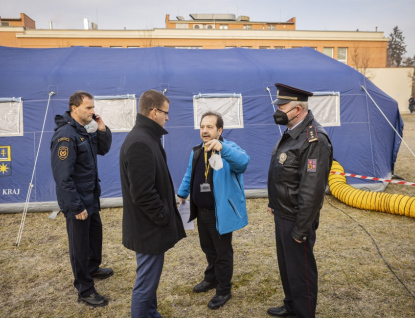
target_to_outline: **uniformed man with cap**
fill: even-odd
[[[333,157],[332,147],[329,137],[321,125],[315,120],[311,110],[308,110],[308,97],[314,95],[309,92],[282,84],[277,83],[277,99],[273,102],[279,107],[273,116],[276,124],[287,126],[286,130],[273,149],[268,178],[268,190],[269,200],[268,211],[274,216],[278,263],[285,297],[283,306],[269,308],[267,312],[270,316],[287,317],[314,317],[317,303],[317,268],[313,250],[319,221],[319,217]]]

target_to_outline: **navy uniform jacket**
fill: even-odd
[[[282,218],[296,223],[291,236],[298,240],[305,241],[314,221],[318,220],[320,210],[322,206],[326,187],[331,167],[333,156],[332,146],[329,138],[323,127],[315,120],[311,110],[300,124],[292,130],[285,133],[277,143],[273,151],[269,170],[268,181],[269,207],[274,209],[274,213]]]
[[[107,126],[105,132],[98,130],[92,134],[87,133],[84,127],[73,119],[68,111],[62,116],[58,114],[55,118],[56,128],[52,138],[50,147],[51,151],[51,163],[53,175],[56,185],[56,191],[58,203],[61,210],[67,218],[73,218],[86,209],[89,215],[100,210],[99,197],[101,193],[101,189],[99,183],[97,165],[97,154],[101,155],[105,155],[110,149],[112,141],[112,135],[110,130]]]

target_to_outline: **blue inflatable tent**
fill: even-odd
[[[169,120],[165,127],[170,133],[162,138],[176,191],[184,174],[192,147],[200,142],[198,126],[201,113],[209,109],[223,112],[225,121],[224,138],[236,142],[252,157],[244,178],[246,191],[262,190],[266,194],[268,168],[272,149],[283,130],[273,123],[271,99],[275,99],[277,82],[314,92],[316,96],[309,106],[325,128],[333,141],[335,159],[350,173],[385,178],[391,176],[401,140],[396,133],[402,134],[403,124],[396,102],[354,69],[309,48],[274,50],[227,49],[223,50],[186,50],[163,48],[142,48],[134,49],[77,47],[50,49],[25,49],[0,47],[0,212],[22,212],[31,182],[31,190],[29,210],[46,211],[56,210],[55,186],[50,167],[50,142],[54,128],[54,116],[68,110],[68,98],[76,90],[86,90],[96,97],[96,109],[113,131],[113,145],[108,155],[99,158],[99,172],[101,181],[103,206],[122,206],[118,161],[120,147],[136,116],[139,96],[146,90],[155,89],[163,92],[171,100]],[[352,178],[349,183],[362,188],[380,184]]]

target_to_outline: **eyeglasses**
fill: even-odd
[[[152,108],[158,110],[159,112],[163,112],[164,114],[168,116],[169,114],[169,112],[156,108]]]

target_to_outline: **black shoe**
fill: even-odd
[[[211,309],[217,309],[224,305],[230,298],[231,300],[231,293],[228,294],[224,296],[215,295],[208,304],[208,307]]]
[[[268,309],[267,312],[268,314],[272,316],[283,317],[296,317],[296,314],[292,312],[290,312],[283,306],[279,307],[273,307]]]
[[[94,278],[101,279],[105,279],[111,277],[114,273],[114,271],[110,268],[99,268],[99,269],[91,274],[91,277]]]
[[[108,300],[107,299],[96,292],[86,297],[84,297],[78,296],[78,302],[83,302],[88,305],[92,307],[102,307],[107,305],[108,304]]]
[[[194,285],[193,291],[197,293],[205,292],[211,289],[215,289],[218,284],[218,282],[208,282],[204,280],[205,281],[203,281],[195,286]]]

